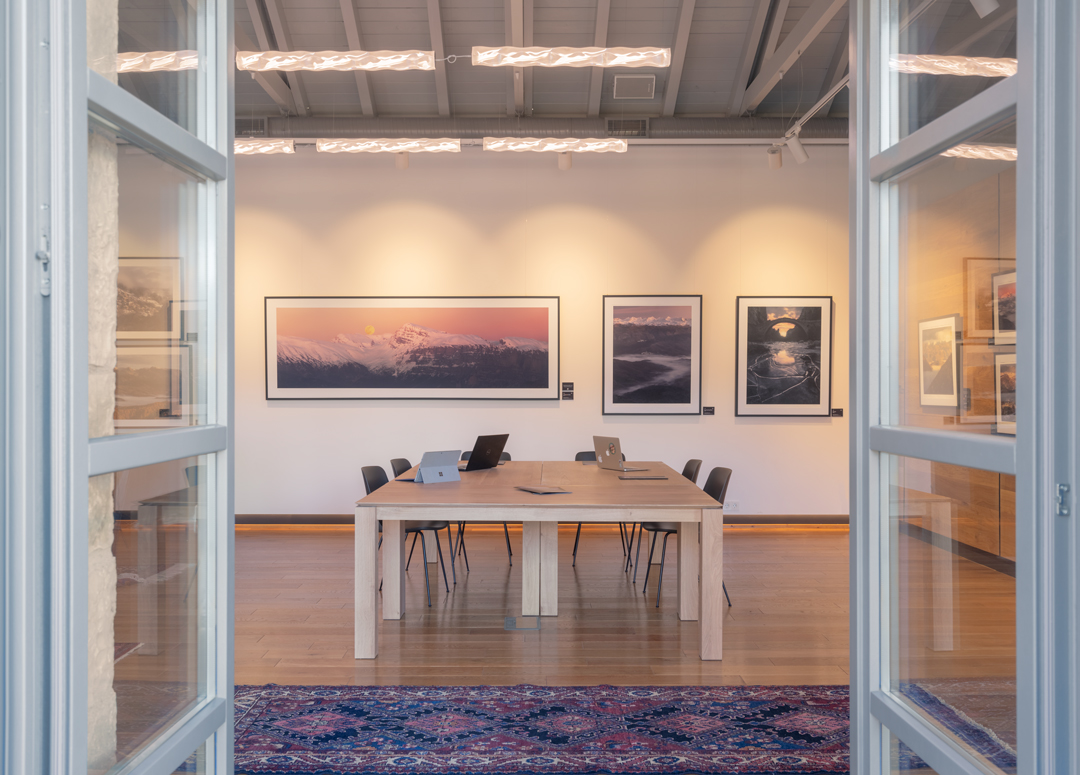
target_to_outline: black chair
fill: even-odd
[[[450,526],[448,521],[410,521],[402,523],[406,536],[410,533],[414,534],[413,549],[417,539],[422,531],[429,530],[434,532],[440,565],[441,565],[447,592],[449,593],[449,585],[445,571],[445,564],[438,535],[439,530],[446,529],[450,537]],[[366,492],[370,494],[389,482],[384,469],[380,466],[363,466],[362,471]],[[428,606],[431,607],[430,581],[428,575],[426,546],[421,542],[424,560],[425,581],[428,599]],[[452,548],[452,539],[448,539]],[[454,574],[456,585],[456,570]],[[453,556],[451,558],[453,570]],[[380,532],[382,527],[380,520]],[[410,550],[410,561],[412,553]]]
[[[631,538],[628,545],[628,536],[625,523],[618,523],[620,531],[620,537],[624,556],[629,556],[629,548],[632,544]],[[576,453],[574,460],[577,462],[596,462],[596,455],[594,450],[589,450]],[[578,522],[577,526],[573,551],[573,556],[572,567],[576,567],[576,555],[578,548],[580,538],[582,523]],[[624,452],[621,457],[625,463],[626,457]]]
[[[646,522],[641,524],[642,532],[649,531],[653,533],[646,574],[643,584],[643,594],[645,594],[657,538],[661,532],[665,534],[661,556],[656,607],[659,607],[667,539],[672,534],[678,532],[678,523],[656,522]],[[708,495],[723,505],[732,472],[730,468],[714,467],[710,473],[702,490]],[[722,588],[730,608],[731,601],[726,588],[726,583],[722,583]]]
[[[686,463],[682,472],[683,477],[696,484],[702,463],[701,459],[690,459]],[[635,566],[634,583],[636,583],[636,578],[637,572],[636,567],[639,561],[641,544],[641,532],[638,532],[639,524],[635,523],[631,528],[629,536],[629,546],[633,547],[635,532],[638,537],[638,541],[637,548],[634,554],[633,563]],[[623,572],[628,572],[631,562],[630,554],[627,553],[626,565]]]
[[[394,477],[395,478],[399,477],[407,471],[412,468],[412,464],[408,459],[402,458],[395,458],[390,461]]]
[[[466,522],[458,522],[458,541],[457,552],[463,554],[466,564],[467,571],[469,569],[467,555],[467,551],[464,546],[463,535]],[[512,551],[508,531],[507,523],[503,522],[505,542],[508,554],[508,562],[512,567]],[[461,453],[461,461],[469,461],[471,457],[471,449]],[[500,461],[511,461],[512,459],[510,454],[504,451],[500,455]]]

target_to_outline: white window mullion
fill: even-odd
[[[164,462],[218,452],[225,449],[228,439],[227,429],[219,424],[170,430],[142,432],[138,434],[109,436],[92,439],[89,443],[89,473],[91,477]]]
[[[1008,474],[1016,474],[1016,444],[1011,438],[960,433],[956,432],[904,427],[892,427],[876,426],[869,429],[869,443],[872,450],[904,457],[917,458],[969,468],[974,468]]]

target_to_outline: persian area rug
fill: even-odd
[[[410,772],[443,775],[485,775],[489,773],[523,773],[527,775],[648,774],[817,775],[848,773],[848,686],[660,687],[545,687],[522,685],[512,687],[268,686],[236,686],[235,764],[238,775],[403,775]]]

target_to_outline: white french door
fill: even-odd
[[[1079,544],[1072,498],[1077,481],[1077,236],[1077,10],[1074,3],[1000,0],[863,0],[852,5],[854,106],[852,156],[853,412],[852,435],[852,773],[1059,773],[1080,771],[1077,744],[1076,558]]]
[[[229,0],[9,0],[2,11],[4,189],[6,282],[3,288],[0,361],[4,439],[4,635],[0,772],[110,774],[226,773],[232,770],[232,519],[231,475],[232,230],[232,12]]]

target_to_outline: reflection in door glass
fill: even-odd
[[[943,732],[998,771],[1015,772],[1017,736],[1016,675],[1016,550],[1015,477],[919,459],[886,456],[890,551],[891,631],[891,691]]]
[[[889,746],[886,754],[889,759],[884,771],[897,775],[907,775],[911,773],[919,775],[938,775],[937,771],[932,768],[916,754],[894,734],[889,732]]]

